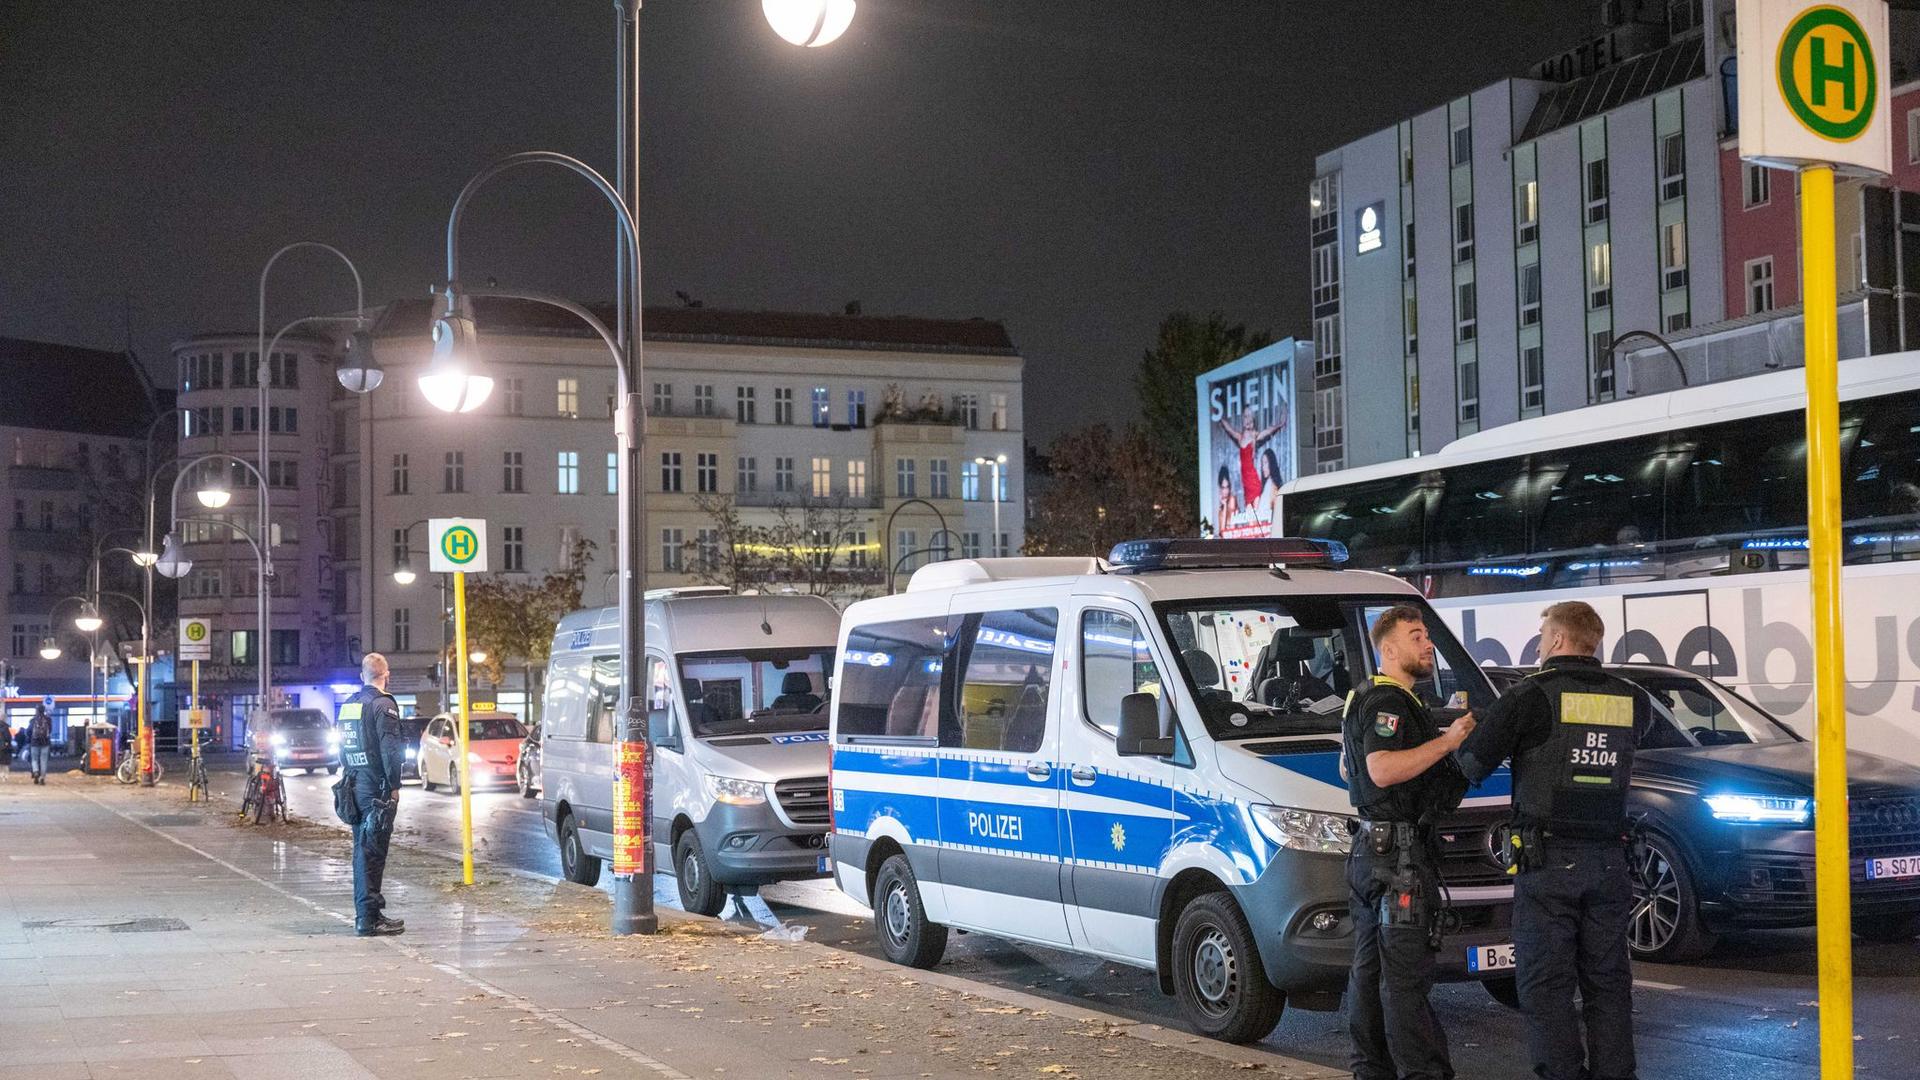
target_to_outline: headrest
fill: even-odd
[[[812,679],[806,672],[791,671],[784,674],[781,683],[781,694],[786,695],[795,695],[808,694],[812,692]]]
[[[1220,682],[1220,670],[1212,655],[1200,649],[1191,649],[1182,653],[1182,659],[1197,686],[1202,689],[1216,687]]]
[[[1315,653],[1314,639],[1295,636],[1283,630],[1276,632],[1269,647],[1271,656],[1276,662],[1296,664],[1313,660]]]

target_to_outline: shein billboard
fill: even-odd
[[[1293,429],[1294,374],[1298,367],[1311,364],[1311,344],[1286,339],[1196,377],[1200,508],[1204,534],[1223,538],[1272,536],[1279,488],[1297,474],[1296,435]]]

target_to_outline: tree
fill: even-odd
[[[1176,311],[1161,322],[1155,344],[1144,353],[1135,384],[1140,404],[1144,434],[1170,466],[1184,494],[1182,506],[1197,507],[1196,481],[1198,445],[1196,377],[1274,342],[1269,331],[1249,331],[1244,324],[1229,325],[1219,312],[1202,317]]]
[[[541,580],[521,582],[504,575],[482,575],[469,582],[467,589],[467,633],[469,650],[483,650],[487,658],[478,665],[493,684],[502,684],[507,663],[516,660],[522,669],[533,721],[539,719],[540,691],[555,629],[561,618],[580,607],[587,566],[592,560],[593,541],[577,540],[564,568],[547,573]],[[448,656],[449,671],[459,658]]]
[[[861,527],[867,516],[842,502],[800,494],[769,507],[770,519],[757,522],[745,520],[732,497],[703,495],[695,497],[695,506],[711,523],[706,536],[686,543],[682,553],[689,573],[703,583],[725,586],[735,592],[755,590],[788,590],[846,600],[868,595],[879,576],[869,545],[861,544]]]
[[[1062,434],[1047,449],[1051,478],[1035,499],[1027,524],[1026,555],[1106,555],[1116,543],[1130,539],[1191,534],[1196,529],[1195,504],[1161,447],[1140,427],[1131,427],[1117,436],[1107,425],[1096,425]]]

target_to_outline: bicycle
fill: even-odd
[[[189,762],[189,780],[188,796],[189,802],[199,801],[204,802],[210,801],[210,783],[205,761],[196,739]]]
[[[139,762],[137,753],[129,752],[116,767],[115,777],[122,785],[131,785],[139,781]],[[152,763],[152,780],[157,784],[163,776],[165,769],[164,765],[156,754]]]
[[[270,760],[262,760],[250,775],[239,813],[243,819],[251,815],[256,824],[268,823],[276,819],[282,822],[287,821],[287,807],[284,783]]]

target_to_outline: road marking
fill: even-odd
[[[9,861],[68,861],[91,860],[96,859],[96,855],[89,853],[66,853],[62,854],[8,855]]]
[[[671,1080],[693,1080],[689,1075],[565,1017],[450,964],[432,959],[419,950],[403,943],[394,937],[381,937],[379,942],[400,952],[416,962],[427,965],[472,987],[499,998],[529,1015]],[[111,813],[208,861],[316,912],[349,926],[353,925],[353,916],[341,913],[291,891],[187,842],[151,826],[82,792],[83,797]]]
[[[1641,988],[1668,991],[1685,991],[1687,987],[1668,983],[1635,978],[1632,983],[1635,988]]]

